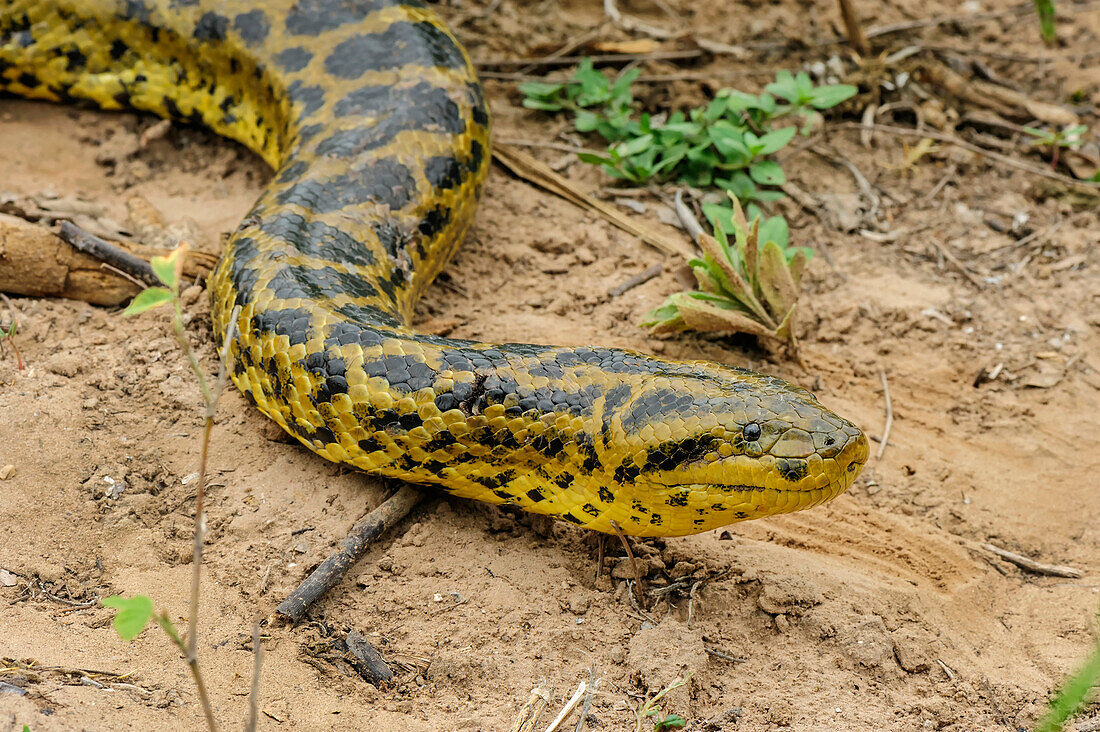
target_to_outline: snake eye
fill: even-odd
[[[757,441],[761,436],[762,432],[760,426],[755,423],[748,423],[743,428],[743,436],[746,441]]]

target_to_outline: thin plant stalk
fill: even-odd
[[[199,668],[196,657],[188,657],[187,662],[196,685],[209,732],[217,732],[217,726],[202,674]],[[186,657],[189,653],[188,646],[179,635],[165,612],[156,617],[158,623],[173,642]]]

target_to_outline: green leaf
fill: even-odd
[[[528,98],[523,100],[522,104],[525,108],[548,111],[559,111],[565,108],[560,104],[536,99]]]
[[[123,316],[131,316],[139,314],[158,306],[172,301],[172,292],[163,287],[150,287],[137,294],[122,313]]]
[[[759,232],[759,239],[761,243],[765,244],[769,242],[775,242],[781,249],[786,250],[789,243],[789,229],[788,224],[783,216],[776,216],[762,219]]]
[[[723,156],[740,158],[746,162],[752,155],[746,143],[746,134],[729,123],[724,121],[719,121],[709,128],[708,134],[715,147]]]
[[[150,263],[154,273],[160,281],[170,289],[174,290],[178,287],[177,274],[177,264],[185,246],[183,245],[175,249],[172,253],[165,257],[156,256],[152,257]]]
[[[583,162],[595,165],[615,165],[618,161],[614,159],[591,153],[578,153],[578,159]]]
[[[776,81],[765,86],[766,91],[775,96],[786,100],[792,103],[796,103],[798,96],[798,88],[793,76],[788,70],[779,70],[776,75]]]
[[[785,175],[778,163],[770,160],[764,160],[753,164],[749,168],[749,174],[755,182],[764,185],[783,185],[786,181]]]
[[[686,724],[686,720],[677,714],[669,714],[655,724],[654,728],[654,732],[666,732],[667,730],[683,728]]]
[[[816,109],[822,110],[831,108],[852,97],[858,92],[858,87],[845,84],[838,84],[819,87],[811,92],[810,104]]]
[[[653,141],[653,134],[646,134],[617,146],[616,152],[623,157],[629,157],[640,153],[648,149],[651,145]]]
[[[126,598],[119,595],[115,595],[101,600],[101,605],[118,610],[113,621],[113,627],[121,638],[125,640],[132,640],[140,634],[154,614],[153,602],[148,596],[138,595],[131,598]]]
[[[641,68],[633,68],[620,75],[615,81],[611,88],[612,97],[624,99],[627,98],[633,99],[630,93],[630,88],[641,73]]]
[[[518,85],[519,91],[528,97],[538,97],[545,98],[552,97],[564,89],[566,85],[562,83],[526,82]]]
[[[750,109],[758,109],[760,104],[759,98],[754,95],[734,90],[726,90],[729,92],[725,96],[727,103],[727,109],[735,114],[739,114]]]
[[[773,202],[783,200],[787,195],[781,191],[773,190],[767,190],[755,189],[749,197],[751,200],[755,200],[763,202]]]
[[[757,189],[750,176],[742,171],[737,171],[728,179],[719,179],[715,181],[718,186],[732,194],[740,200],[747,200],[757,197]]]
[[[787,145],[793,138],[796,133],[796,127],[786,127],[771,131],[759,138],[759,142],[762,146],[758,154],[763,155],[769,155],[779,150]]]
[[[579,132],[589,132],[594,131],[601,120],[596,113],[586,110],[579,110],[576,112],[575,127]]]
[[[580,91],[576,99],[577,104],[581,106],[590,106],[607,102],[611,97],[611,83],[603,73],[592,68],[592,63],[590,59],[585,59],[580,65],[574,75],[574,80],[580,84]]]

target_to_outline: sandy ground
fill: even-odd
[[[1038,194],[1036,177],[941,147],[909,167],[901,140],[879,134],[866,150],[853,130],[827,129],[820,141],[869,177],[881,207],[863,218],[888,235],[870,239],[787,206],[796,238],[830,254],[812,259],[803,328],[806,372],[744,339],[652,338],[637,325],[641,315],[678,287],[673,262],[605,223],[494,168],[477,222],[466,244],[418,311],[426,326],[467,338],[624,346],[677,358],[705,358],[767,370],[814,389],[823,402],[882,437],[884,373],[894,402],[889,445],[852,490],[827,507],[682,539],[636,542],[654,587],[685,576],[707,578],[690,609],[686,593],[675,593],[640,616],[626,595],[621,569],[596,579],[597,541],[574,528],[463,501],[433,496],[376,545],[301,626],[267,631],[262,693],[263,729],[505,730],[535,683],[553,687],[555,709],[590,672],[602,680],[588,720],[589,729],[632,730],[639,699],[690,673],[665,706],[701,730],[988,730],[1024,728],[1041,713],[1052,690],[1082,657],[1097,632],[1094,617],[1100,597],[1100,286],[1097,212]],[[187,669],[157,632],[123,643],[94,599],[117,593],[147,593],[176,619],[186,616],[194,484],[200,427],[197,390],[160,314],[122,321],[118,312],[72,301],[16,298],[24,371],[8,349],[0,357],[0,465],[15,466],[0,488],[0,680],[26,691],[0,686],[0,730],[200,728],[203,723]],[[253,659],[248,641],[253,618],[267,616],[387,490],[370,479],[333,466],[279,437],[234,390],[224,396],[214,440],[200,648],[216,711],[230,728],[244,716]],[[126,221],[125,198],[140,194],[174,222],[192,218],[212,252],[260,191],[269,173],[252,155],[200,131],[178,128],[122,160],[152,119],[0,99],[0,190],[26,195],[48,192],[104,204],[114,220]],[[914,31],[880,40],[891,51],[917,41],[986,51],[985,64],[1038,99],[1059,103],[1079,88],[1082,110],[1100,101],[1096,48],[1100,8],[1066,5],[1062,45],[1040,66],[996,56],[1039,53],[1033,19],[1026,15]],[[832,2],[750,1],[715,7],[673,3],[689,26],[718,38],[760,44],[749,61],[718,58],[688,70],[754,90],[773,72],[844,52],[837,46],[812,46],[838,32]],[[537,55],[559,48],[601,18],[595,1],[502,2],[483,18],[481,4],[446,8],[476,58]],[[805,189],[855,211],[860,190],[847,170],[804,150],[786,156],[787,174]],[[499,138],[551,141],[565,122],[522,110],[512,81],[488,82]],[[356,677],[333,644],[351,628],[360,631],[399,667],[395,686],[380,691]],[[1081,580],[1029,575],[980,549],[985,542],[1086,572]],[[868,14],[867,25],[962,12],[954,3],[902,1]],[[647,87],[646,102],[695,104],[717,85],[690,81]],[[214,369],[205,295],[192,302],[189,336]],[[606,185],[596,172],[550,149],[538,153],[585,189]],[[617,298],[606,293],[630,276],[665,261],[665,274]],[[1019,213],[1040,236],[1022,244],[1002,230]],[[670,20],[641,2],[623,8],[655,24]],[[782,52],[767,48],[791,37],[812,45]],[[642,196],[650,221],[662,202]],[[672,73],[676,66],[649,64],[650,73]],[[975,377],[1002,365],[992,383]],[[973,3],[983,12],[1015,6]],[[609,542],[612,566],[623,551]]]

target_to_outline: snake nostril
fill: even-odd
[[[824,445],[827,446],[831,446],[835,444],[835,440],[836,439],[831,436],[826,436],[824,440]]]

